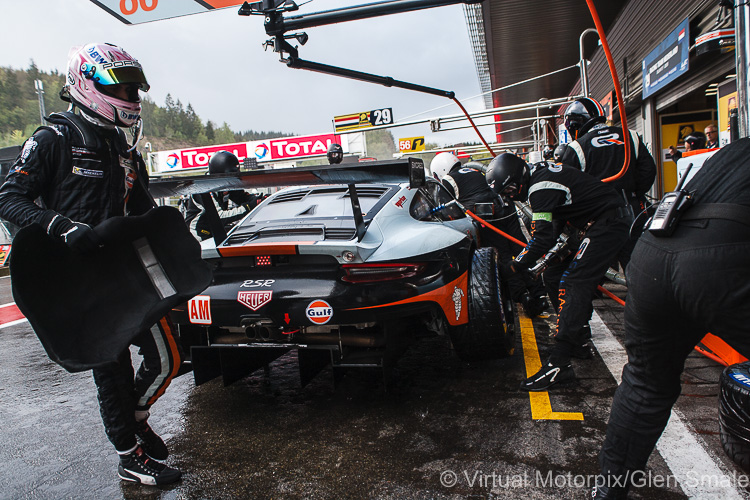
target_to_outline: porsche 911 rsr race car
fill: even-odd
[[[412,168],[400,178],[379,173],[398,162],[410,167],[421,166],[421,160],[409,159],[345,167],[325,167],[327,175],[336,172],[337,183],[287,187],[268,197],[222,239],[203,241],[202,256],[213,268],[213,283],[202,293],[171,313],[185,346],[189,347],[196,384],[223,374],[225,384],[230,384],[293,349],[297,350],[303,384],[324,367],[382,366],[394,358],[408,339],[425,334],[448,335],[457,354],[464,360],[493,359],[512,354],[515,341],[514,305],[498,271],[497,253],[494,248],[480,248],[476,223],[454,204],[445,205],[453,199],[440,183],[423,175],[415,182]],[[265,172],[288,184],[296,180],[279,171]],[[371,177],[362,182],[361,171]]]

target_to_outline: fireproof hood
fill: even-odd
[[[102,366],[117,360],[119,354],[130,345],[138,334],[148,329],[174,307],[204,290],[213,278],[209,266],[201,259],[199,243],[190,233],[179,211],[175,208],[163,206],[155,208],[141,216],[110,218],[94,228],[105,244],[92,253],[80,253],[72,250],[60,240],[50,237],[40,225],[34,224],[21,229],[14,238],[10,267],[13,296],[20,310],[28,319],[50,358],[72,373]]]

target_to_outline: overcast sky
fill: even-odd
[[[3,24],[0,34],[0,66],[27,69],[32,58],[41,70],[64,72],[69,47],[93,41],[110,42],[122,46],[142,63],[151,87],[150,97],[162,107],[167,93],[193,107],[204,122],[228,123],[232,130],[271,130],[303,135],[332,132],[333,116],[390,107],[397,122],[419,118],[433,118],[459,113],[457,106],[445,98],[286,67],[271,50],[264,52],[262,44],[266,39],[262,16],[239,17],[236,7],[137,25],[125,25],[89,0],[0,0]],[[480,93],[463,9],[461,4],[308,29],[309,42],[300,48],[300,58],[391,77],[395,79],[452,91],[470,112],[485,109],[481,98],[468,99]],[[432,134],[427,124],[392,129],[394,137],[426,136],[427,141],[443,145],[460,140],[478,141],[471,129]],[[300,7],[298,14],[367,3],[371,0],[314,0]],[[491,134],[485,126],[482,133]]]

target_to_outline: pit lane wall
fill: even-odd
[[[154,152],[148,155],[149,168],[152,174],[161,175],[170,175],[185,172],[195,173],[196,170],[206,170],[211,156],[218,151],[225,150],[234,153],[242,163],[245,158],[253,159],[266,168],[274,168],[275,164],[286,167],[295,166],[296,161],[316,157],[325,156],[330,143],[340,143],[345,154],[364,154],[364,144],[363,133],[342,135],[326,134],[279,138],[237,143]]]

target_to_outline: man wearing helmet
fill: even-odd
[[[593,311],[592,302],[598,283],[604,276],[611,258],[616,254],[627,239],[629,223],[628,211],[623,200],[611,187],[573,167],[545,162],[536,163],[532,171],[525,161],[511,153],[504,153],[493,159],[488,168],[487,181],[494,192],[517,201],[528,201],[533,209],[531,241],[509,266],[511,272],[521,272],[535,265],[538,259],[553,247],[556,237],[553,220],[561,227],[567,223],[580,234],[580,246],[566,257],[562,264],[566,269],[559,283],[559,300],[556,341],[547,361],[538,372],[525,380],[520,388],[531,391],[544,390],[560,382],[572,381],[575,377],[571,363],[574,352],[586,342],[584,326],[588,323]]]
[[[214,192],[210,195],[224,229],[230,228],[240,220],[256,206],[258,201],[257,196],[240,189],[226,192]],[[196,194],[189,199],[185,214],[185,219],[193,235],[200,241],[210,238],[213,234],[210,223],[210,217],[206,210],[201,195]],[[239,172],[239,159],[229,151],[217,151],[211,156],[209,163],[208,174],[213,175]]]
[[[605,122],[604,110],[599,102],[589,97],[584,97],[576,100],[566,108],[564,119],[565,126],[573,140],[562,157],[562,163],[576,167],[600,180],[615,176],[622,168],[625,159],[624,134],[622,128],[607,126]],[[608,183],[619,193],[623,193],[636,216],[647,207],[645,196],[653,184],[656,174],[655,161],[641,138],[635,131],[629,131],[630,146],[630,162],[626,173],[620,178]],[[618,258],[624,270],[629,260],[635,243],[634,238],[624,248]]]
[[[121,48],[110,44],[92,43],[71,51],[68,64],[67,83],[60,95],[71,103],[70,111],[52,114],[47,120],[50,125],[41,127],[26,142],[0,189],[0,216],[20,226],[40,224],[51,237],[61,240],[73,250],[84,255],[100,247],[101,241],[93,227],[111,217],[143,214],[156,205],[147,188],[148,176],[144,161],[119,127],[135,126],[136,144],[139,136],[141,103],[138,91],[147,91],[149,87],[139,62]],[[140,334],[136,340],[144,359],[135,376],[129,349],[121,353],[117,362],[93,370],[105,432],[120,456],[118,473],[121,479],[155,485],[166,484],[179,480],[181,472],[157,461],[167,458],[168,450],[161,438],[148,426],[149,407],[161,396],[176,374],[181,362],[179,349],[164,349],[176,345],[175,332],[166,316],[151,329]]]
[[[330,164],[340,164],[343,159],[343,150],[341,145],[337,143],[331,143],[327,150],[327,158]]]
[[[706,148],[706,137],[702,132],[696,131],[688,135],[684,140],[684,144],[685,152],[697,151]],[[669,150],[670,150],[669,156],[675,162],[683,156],[683,153],[675,148],[674,146],[670,146]]]
[[[430,171],[463,206],[474,213],[476,203],[492,203],[494,215],[487,222],[519,240],[526,241],[513,205],[506,206],[488,186],[485,176],[478,170],[467,165],[463,166],[456,156],[448,152],[443,152],[435,156],[430,165]],[[522,304],[528,316],[534,317],[542,313],[547,304],[543,283],[539,280],[533,280],[526,276],[510,275],[508,280],[513,300]],[[480,232],[481,246],[494,246],[498,251],[501,261],[508,262],[522,248],[489,228],[481,227]]]

